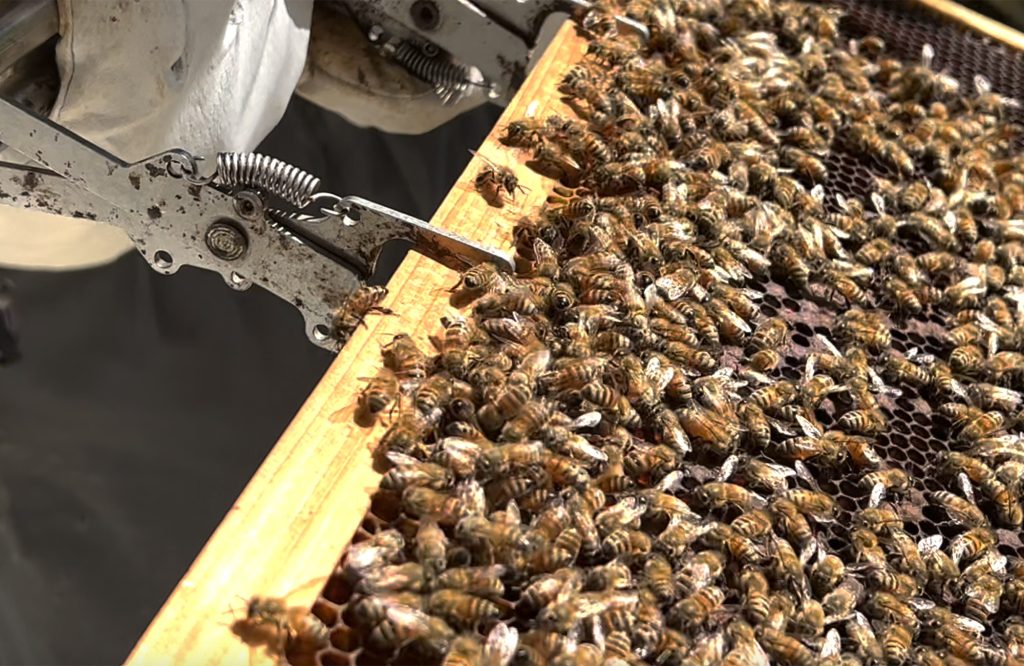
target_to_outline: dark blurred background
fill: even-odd
[[[228,289],[219,275],[187,268],[170,278],[156,273],[134,252],[107,267],[64,273],[0,272],[14,283],[22,359],[0,370],[0,663],[108,664],[122,661],[324,372],[333,356],[307,342],[299,312],[258,287],[242,293]],[[481,107],[423,136],[398,136],[357,128],[296,96],[281,123],[258,149],[321,176],[326,191],[359,195],[428,220],[500,114],[496,107]],[[388,274],[402,258],[397,250],[382,259],[379,273]]]

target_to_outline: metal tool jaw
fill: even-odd
[[[243,291],[255,283],[294,305],[302,313],[308,338],[321,347],[336,351],[340,345],[332,335],[331,318],[348,296],[372,275],[383,244],[396,239],[412,242],[412,249],[457,271],[478,263],[491,262],[506,270],[513,270],[509,257],[425,222],[362,199],[317,192],[319,180],[280,161],[253,154],[221,154],[214,175],[200,176],[200,160],[183,150],[171,150],[130,165],[62,127],[0,97],[0,141],[41,167],[0,162],[0,204],[29,208],[121,226],[156,271],[170,275],[185,265],[218,272],[230,287]],[[280,202],[291,203],[291,209],[276,206]]]
[[[467,86],[485,86],[491,100],[507,104],[523,81],[542,27],[549,17],[559,14],[569,15],[591,10],[594,4],[587,0],[342,0],[373,40],[382,45],[385,52],[395,55],[396,45],[411,43],[424,46],[428,56],[440,50],[453,58],[456,64],[435,55],[426,61],[421,58],[410,62],[399,53],[397,59],[416,75],[440,86],[439,93],[447,103],[458,100],[451,89],[460,85],[451,81],[461,68],[457,63],[478,68],[483,81],[468,79],[455,92],[461,94]],[[618,15],[615,20],[625,28],[649,38],[648,30],[641,22]]]

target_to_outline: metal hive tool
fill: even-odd
[[[936,54],[935,68],[948,70],[964,87],[972,87],[974,74],[982,74],[992,82],[995,91],[1024,100],[1024,55],[992,42],[919,7],[843,0],[838,3],[847,12],[839,27],[851,39],[875,34],[885,39],[894,55],[908,61],[919,60],[923,44],[932,44]],[[947,541],[963,531],[938,507],[930,504],[923,493],[948,488],[948,483],[938,480],[934,465],[937,455],[951,450],[950,421],[931,409],[930,396],[903,384],[901,396],[881,395],[879,399],[890,426],[876,441],[876,448],[889,466],[901,468],[914,478],[912,490],[895,501],[904,519],[904,528],[914,539],[941,533]],[[838,308],[816,303],[775,280],[758,280],[747,285],[764,293],[760,308],[764,316],[783,316],[791,325],[790,341],[782,351],[781,376],[795,380],[803,374],[808,353],[816,347],[816,335],[832,336]],[[348,624],[346,605],[352,595],[352,585],[338,569],[328,581],[312,610],[330,629],[330,646],[314,653],[288,655],[295,663],[342,664],[403,663],[404,655],[393,661],[360,649],[360,632]],[[839,507],[838,519],[824,529],[829,547],[841,554],[850,550],[848,527],[855,512],[867,506],[868,490],[857,484],[863,472],[847,464],[834,477],[817,479],[823,490],[834,497]],[[866,200],[876,177],[891,178],[894,172],[886,165],[841,151],[833,151],[826,160],[830,173],[825,185],[828,202],[835,202],[835,194]],[[943,355],[950,349],[944,339],[946,318],[926,307],[920,315],[891,321],[892,348],[904,354],[913,349],[926,354]],[[385,527],[396,527],[405,533],[415,529],[415,522],[404,516],[393,497],[378,492],[352,543],[359,543]],[[1024,547],[1018,530],[997,529],[1000,553],[1024,558]],[[835,423],[828,401],[816,415],[825,428]],[[1021,109],[1010,109],[1011,120],[1024,120]]]

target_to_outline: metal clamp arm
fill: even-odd
[[[123,228],[155,270],[170,275],[186,264],[219,273],[230,287],[242,290],[255,283],[294,305],[303,315],[307,337],[319,346],[337,350],[339,341],[331,337],[333,314],[373,271],[381,246],[393,239],[411,240],[414,249],[457,270],[478,262],[491,261],[511,271],[511,262],[502,255],[416,219],[368,201],[316,192],[319,180],[281,161],[254,154],[221,154],[214,177],[200,178],[196,159],[185,151],[173,150],[135,164],[126,163],[62,127],[0,98],[0,141],[47,168],[0,163],[0,204],[24,206],[116,225]],[[324,213],[317,217],[273,209],[267,203],[274,196],[294,206],[319,205]]]

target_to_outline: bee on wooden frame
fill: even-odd
[[[527,191],[526,187],[519,184],[518,178],[509,167],[499,165],[476,151],[470,150],[472,154],[483,160],[485,164],[475,177],[474,186],[488,204],[497,208],[503,207],[507,198],[513,200],[517,191]]]

